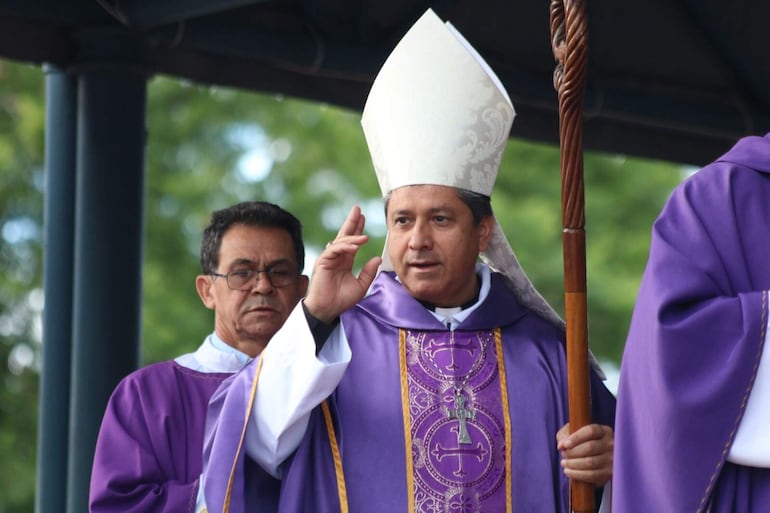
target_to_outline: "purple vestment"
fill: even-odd
[[[621,368],[616,425],[613,488],[613,513],[770,512],[770,471],[739,466],[725,461],[751,389],[765,337],[768,292],[770,279],[770,136],[742,138],[729,152],[677,186],[654,225],[649,258],[636,303]]]
[[[369,295],[341,318],[353,357],[340,384],[322,408],[315,408],[302,443],[284,467],[279,509],[281,513],[329,513],[342,511],[341,499],[351,513],[511,511],[553,513],[566,511],[567,481],[560,467],[555,434],[567,420],[566,377],[563,332],[520,305],[499,275],[493,274],[490,295],[453,333],[405,291],[391,273],[380,273]],[[219,513],[226,480],[213,476],[231,468],[234,456],[240,469],[250,464],[237,446],[248,404],[249,380],[244,379],[237,388],[231,387],[223,401],[212,401],[212,412],[220,427],[209,445],[206,496],[210,513]],[[592,372],[594,422],[612,425],[614,415],[614,398]],[[230,496],[229,513],[257,512],[248,496],[249,486],[237,471]],[[254,362],[242,371],[254,375]]]
[[[122,380],[111,396],[103,419],[96,447],[91,481],[90,512],[178,513],[194,511],[202,465],[201,454],[207,404],[213,392],[230,373],[202,373],[183,367],[170,360],[139,369]]]

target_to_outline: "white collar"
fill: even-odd
[[[224,342],[214,332],[208,336],[194,353],[189,353],[178,357],[174,360],[180,365],[195,371],[207,373],[218,373],[237,372],[247,364],[252,358]]]
[[[460,307],[444,308],[436,307],[435,311],[431,311],[432,315],[443,324],[448,326],[450,330],[454,330],[458,326],[485,300],[491,287],[491,275],[489,267],[486,264],[476,263],[476,272],[481,280],[481,285],[477,301],[472,305],[464,309]]]

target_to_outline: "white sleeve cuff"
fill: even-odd
[[[770,344],[768,344],[768,334],[770,334],[770,315],[768,315],[768,326],[766,326],[766,335],[755,381],[748,400],[745,411],[729,453],[727,460],[733,463],[741,465],[764,468],[770,468],[770,437],[767,433],[770,425],[770,375]]]
[[[311,411],[332,393],[341,379],[351,357],[351,352],[340,323],[333,331],[317,357],[314,338],[308,326],[302,306],[298,304],[280,330],[274,335],[261,355],[262,367],[258,381],[254,408],[247,428],[246,453],[266,471],[275,477],[280,477],[280,465],[298,446],[306,429]]]

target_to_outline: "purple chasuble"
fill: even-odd
[[[714,512],[756,513],[770,511],[770,470],[745,467],[725,462],[752,386],[765,337],[770,265],[770,133],[764,137],[742,138],[729,152],[688,179],[675,189],[654,225],[648,262],[641,284],[624,353],[621,370],[616,427],[613,488],[613,511],[617,513],[688,513]]]
[[[201,373],[181,366],[172,360],[140,368],[122,380],[116,388],[108,403],[98,437],[91,480],[90,512],[178,513],[194,511],[202,465],[201,454],[207,405],[211,396],[223,380],[231,374],[224,373]]]
[[[320,513],[345,511],[340,502],[345,502],[350,513],[435,512],[566,512],[568,483],[560,468],[555,434],[567,420],[566,374],[562,332],[519,304],[500,276],[493,274],[491,291],[485,301],[452,334],[401,287],[391,273],[380,273],[369,295],[341,318],[352,352],[352,360],[341,382],[326,404],[327,416],[321,407],[314,410],[306,436],[286,467],[281,489],[280,508],[281,513]],[[594,421],[612,426],[615,400],[592,372]]]

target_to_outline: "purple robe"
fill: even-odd
[[[770,134],[764,137],[748,137],[740,140],[729,152],[677,186],[654,225],[648,262],[641,284],[622,361],[616,422],[613,491],[613,512],[622,513],[770,512],[770,470],[738,466],[725,461],[752,387],[765,336],[770,265]]]
[[[172,360],[147,366],[135,371],[120,382],[109,400],[100,430],[96,447],[90,489],[90,512],[177,513],[194,511],[202,465],[201,456],[206,410],[210,397],[229,373],[202,373],[183,367]]]
[[[499,275],[493,274],[490,295],[452,334],[401,287],[391,273],[380,273],[369,295],[341,318],[353,355],[342,381],[323,406],[314,410],[304,439],[285,465],[278,511],[285,513],[430,511],[440,507],[450,511],[486,511],[566,512],[568,483],[560,467],[555,434],[567,420],[566,375],[563,332],[520,305]],[[221,512],[222,497],[228,493],[223,479],[214,477],[230,470],[234,458],[236,471],[230,494],[229,513],[257,512],[240,469],[249,465],[238,440],[249,405],[249,388],[258,367],[254,362],[242,371],[250,375],[236,388],[231,388],[222,401],[212,401],[212,413],[220,427],[207,448],[209,459],[205,492],[210,513]],[[592,372],[594,421],[611,425],[614,415],[614,398]]]

